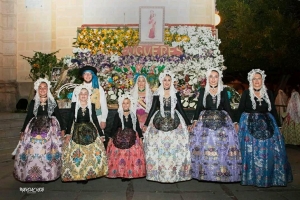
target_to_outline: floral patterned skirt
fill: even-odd
[[[208,110],[200,112],[200,116],[198,121],[190,136],[190,144],[192,167],[192,177],[199,180],[226,182],[236,182],[241,180],[241,156],[238,137],[230,117],[226,111],[213,110],[215,111]]]
[[[71,181],[76,181],[92,179],[107,175],[107,158],[103,142],[102,142],[98,136],[93,143],[86,145],[77,144],[72,139],[68,144],[63,147],[62,164],[62,173],[61,177],[62,181],[66,182]]]
[[[109,141],[107,149],[108,163],[108,168],[109,168],[107,177],[112,178],[135,178],[144,177],[146,176],[145,157],[144,153],[143,146],[137,134],[136,133],[136,137],[135,144],[134,145],[127,149],[122,149],[115,147],[115,146],[112,140]]]
[[[179,126],[175,130],[164,132],[166,131],[157,130],[153,124],[153,120],[160,111],[157,111],[151,119],[147,130],[144,135],[144,147],[146,159],[146,166],[147,174],[146,179],[153,181],[168,183],[190,180],[191,178],[191,157],[189,149],[189,134],[185,123],[182,117],[178,111],[176,112],[180,120]]]
[[[24,132],[24,136],[22,141],[16,152],[14,166],[14,177],[19,180],[24,182],[45,181],[51,181],[56,179],[60,177],[61,167],[61,149],[62,145],[61,138],[61,131],[59,123],[57,119],[53,115],[50,119],[48,116],[39,116],[36,118],[31,119],[26,128]]]
[[[281,130],[285,140],[285,144],[300,145],[300,123],[297,123],[291,119],[289,115],[285,118],[285,119],[282,126],[282,130]]]
[[[254,137],[249,128],[249,113],[243,113],[240,120],[239,137],[241,149],[242,157],[242,176],[241,185],[253,185],[259,187],[286,186],[289,181],[290,183],[293,179],[291,168],[287,156],[285,146],[284,139],[280,132],[275,120],[272,114],[268,113],[264,114],[260,113],[255,113],[255,115],[266,115],[271,120],[274,132],[272,138],[262,139],[258,139]],[[267,130],[268,129],[264,126],[269,123],[260,122],[261,126],[256,128],[263,130]]]

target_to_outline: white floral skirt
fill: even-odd
[[[175,111],[180,119],[180,125],[175,129],[167,132],[156,129],[153,124],[153,120],[159,111],[157,111],[153,116],[150,121],[148,128],[144,135],[144,146],[146,161],[146,168],[147,174],[146,179],[148,180],[166,183],[170,183],[189,180],[191,179],[191,157],[189,149],[189,134],[185,123],[182,117],[178,111]]]

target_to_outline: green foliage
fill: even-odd
[[[217,7],[222,20],[218,26],[219,36],[222,42],[220,46],[221,51],[225,59],[225,66],[227,66],[229,71],[248,71],[253,68],[259,68],[272,71],[284,72],[290,69],[297,69],[300,64],[300,45],[299,47],[300,38],[299,19],[296,18],[297,9],[297,0],[274,0],[270,1],[262,0],[217,0]]]
[[[46,78],[50,79],[53,66],[54,67],[61,67],[64,65],[63,62],[59,61],[56,56],[56,53],[60,52],[58,51],[60,50],[53,52],[48,54],[40,52],[35,52],[33,56],[34,57],[29,57],[22,55],[23,59],[27,60],[30,65],[31,65],[31,69],[29,75],[29,77],[33,80],[31,81],[35,81],[39,78]]]

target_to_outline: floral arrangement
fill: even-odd
[[[165,44],[183,49],[183,54],[179,56],[172,55],[152,56],[122,55],[121,53],[124,47],[137,45],[139,41],[139,30],[128,28],[106,29],[95,29],[85,28],[78,31],[78,37],[74,43],[75,47],[73,51],[74,57],[64,58],[69,67],[68,72],[68,76],[74,76],[71,79],[73,83],[79,82],[76,72],[80,68],[87,65],[93,66],[97,69],[100,82],[107,94],[107,99],[109,103],[116,103],[119,95],[130,91],[134,84],[134,77],[141,73],[146,75],[149,82],[154,91],[158,86],[158,76],[164,70],[171,70],[176,76],[176,87],[181,93],[184,107],[195,108],[198,95],[199,88],[205,85],[205,75],[207,68],[216,67],[222,70],[227,69],[223,64],[224,60],[219,50],[220,40],[215,37],[210,29],[206,27],[188,26],[176,26],[165,29]]]
[[[78,30],[78,34],[77,39],[73,44],[75,47],[79,47],[81,49],[89,49],[93,55],[99,52],[103,54],[116,54],[121,55],[122,49],[127,46],[136,46],[139,42],[139,30],[126,27],[125,28],[109,29],[100,29],[102,28],[96,29],[86,28]]]
[[[54,51],[56,52],[49,53],[35,52],[33,56],[34,57],[28,57],[23,55],[19,55],[25,59],[31,65],[31,69],[29,75],[29,77],[33,80],[31,81],[35,81],[39,78],[46,78],[50,79],[53,66],[54,67],[63,67],[64,65],[64,63],[60,61],[62,60],[57,59],[56,54],[60,51]]]

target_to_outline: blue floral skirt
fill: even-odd
[[[253,185],[259,187],[284,186],[293,180],[291,168],[287,157],[284,140],[283,136],[281,134],[274,118],[271,113],[243,113],[240,119],[239,137],[240,141],[242,157],[242,178],[241,185]],[[273,131],[272,134],[268,132]]]

